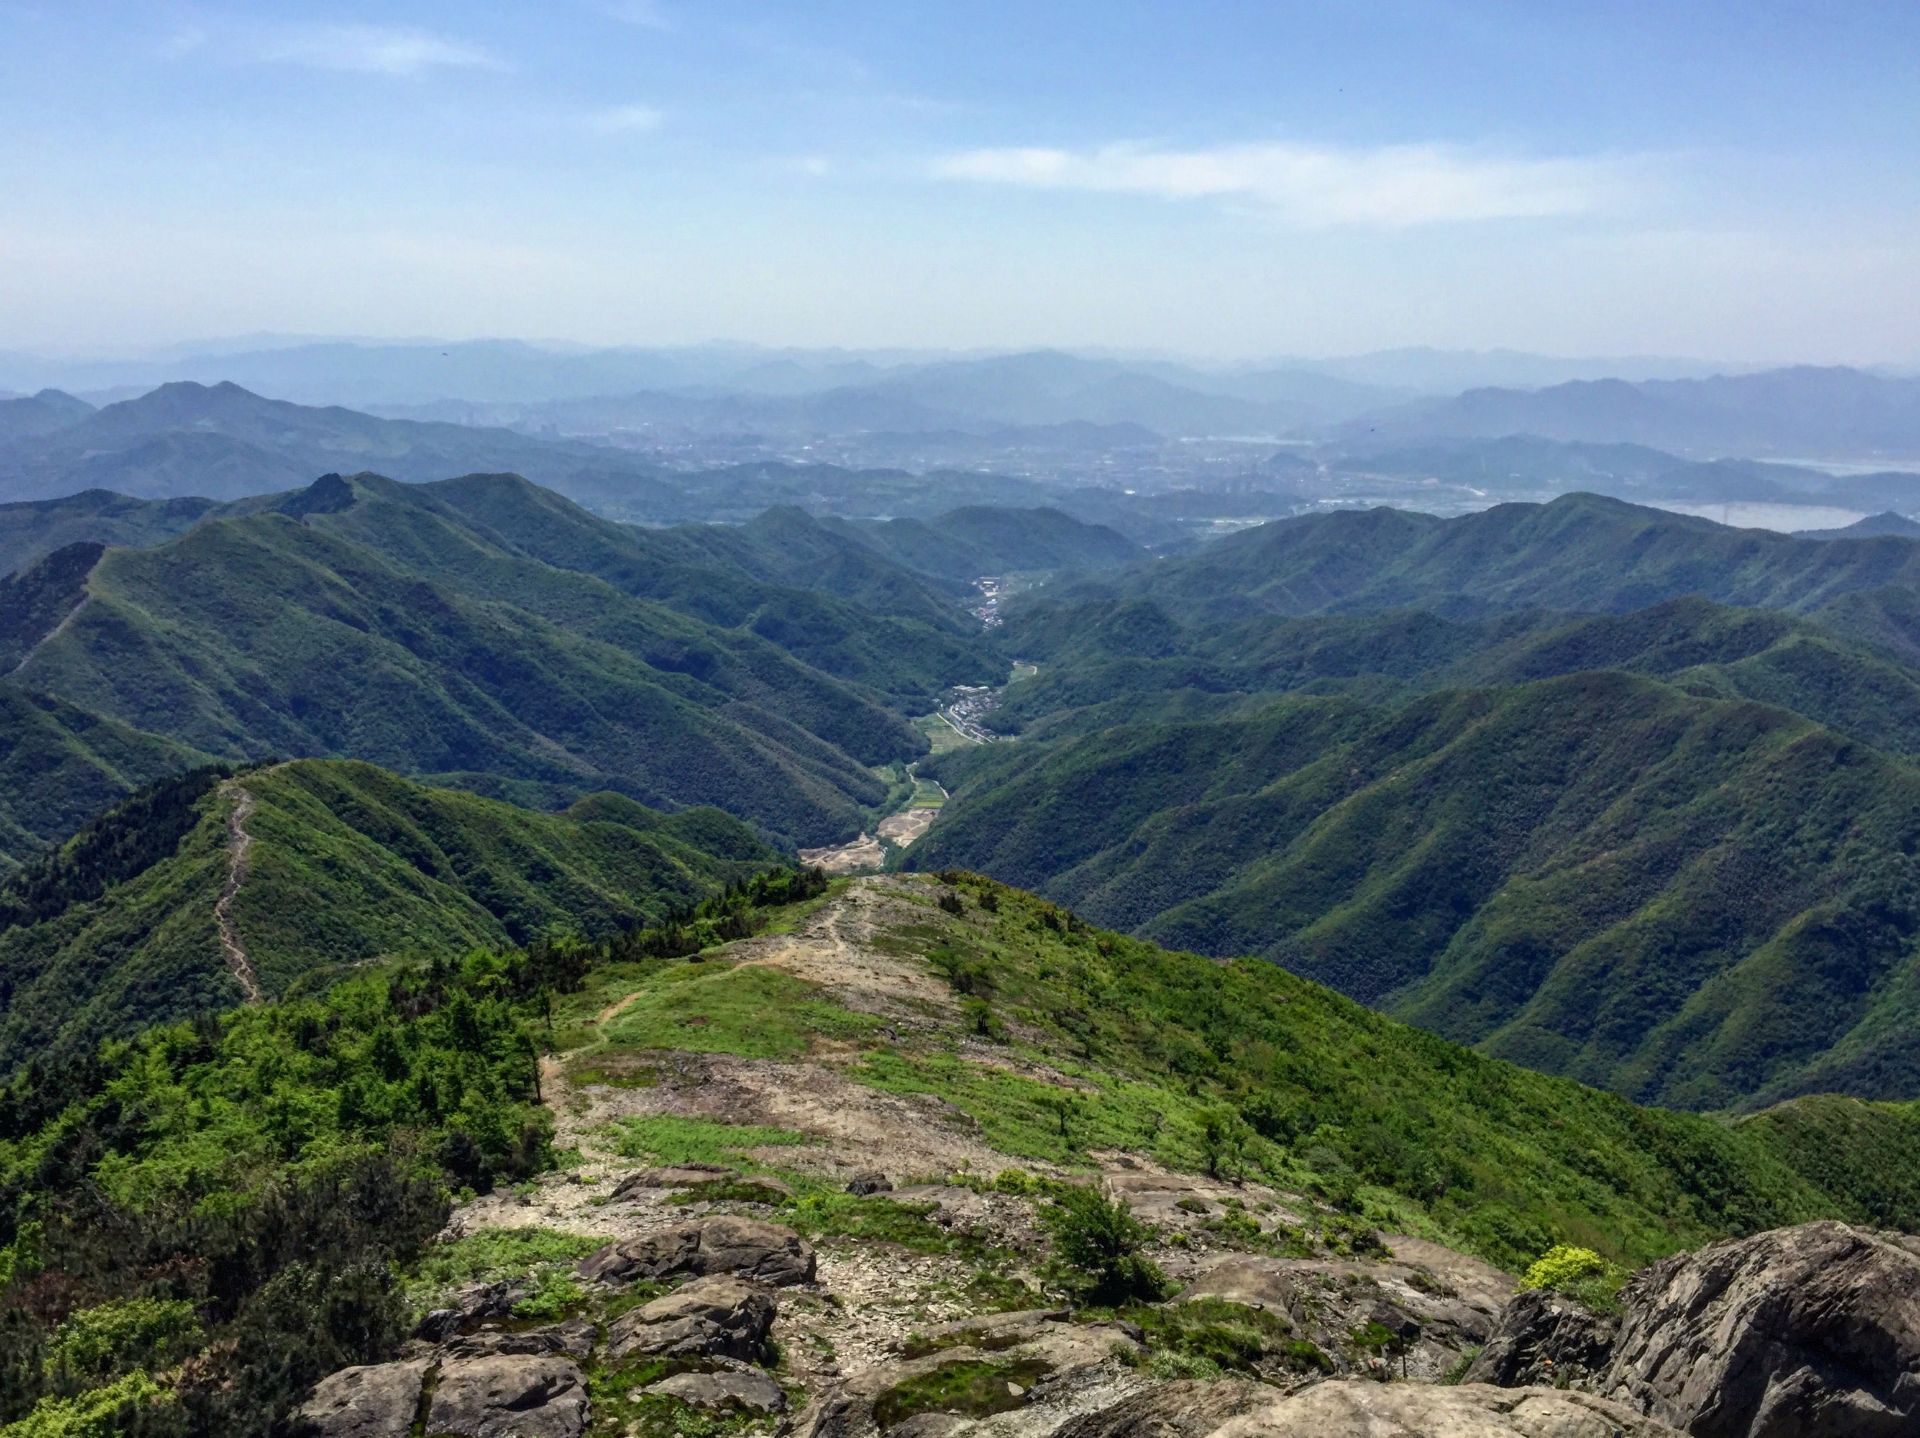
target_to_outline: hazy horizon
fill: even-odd
[[[0,3],[0,178],[12,201],[0,223],[0,349],[113,355],[199,335],[564,336],[587,346],[683,347],[725,336],[766,347],[1128,351],[1213,357],[1343,356],[1408,346],[1579,355],[1703,356],[1731,364],[1920,362],[1920,180],[1909,163],[1920,10],[1887,2],[1829,11],[1720,1],[1654,13],[1616,2],[1533,8],[1493,0],[1395,1],[1358,9],[1230,4],[886,7],[866,0],[691,5],[681,0],[578,0],[502,13],[448,4],[56,4]]]

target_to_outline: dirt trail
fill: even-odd
[[[213,909],[226,966],[243,991],[247,1004],[260,1004],[265,1000],[258,979],[232,920],[232,905],[247,877],[252,836],[244,826],[256,807],[256,800],[240,780],[227,780],[221,787],[222,795],[231,795],[233,802],[227,821],[229,866],[228,877]]]
[[[92,598],[91,593],[83,592],[80,598],[55,625],[37,640],[8,672],[16,673],[28,663],[38,650],[61,635],[87,606]]]

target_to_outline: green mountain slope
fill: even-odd
[[[995,723],[1045,736],[1152,717],[1169,695],[1243,697],[1287,692],[1340,693],[1376,698],[1437,688],[1508,684],[1596,669],[1614,669],[1663,678],[1695,694],[1774,703],[1895,753],[1920,754],[1920,652],[1863,620],[1849,621],[1853,603],[1807,620],[1776,611],[1733,608],[1690,595],[1624,614],[1576,616],[1530,611],[1459,620],[1420,610],[1299,617],[1265,615],[1232,621],[1178,623],[1152,601],[1110,607],[1086,603],[1026,606],[1008,627],[1007,647],[1042,661],[1041,674],[1011,692]],[[1859,598],[1906,592],[1876,589]]]
[[[940,761],[956,797],[912,855],[917,867],[957,864],[1002,875],[1162,941],[1216,954],[1260,953],[1446,1035],[1531,1065],[1662,1102],[1706,1108],[1827,1087],[1902,1097],[1920,1086],[1920,1049],[1908,1037],[1920,967],[1920,771],[1780,709],[1697,697],[1646,679],[1600,671],[1505,689],[1448,692],[1384,708],[1347,698],[1280,701],[1246,717],[1099,732],[1054,743],[993,746]]]
[[[76,542],[137,546],[160,542],[187,529],[218,507],[213,501],[195,498],[159,501],[140,500],[96,488],[53,500],[29,501],[0,505],[0,573],[11,574],[61,548]]]
[[[441,582],[457,581],[488,597],[524,598],[528,561],[603,580],[631,597],[654,600],[698,620],[755,634],[829,674],[871,687],[909,713],[922,712],[951,684],[985,682],[1006,667],[945,588],[849,539],[794,507],[772,511],[744,525],[642,529],[601,518],[557,494],[510,474],[476,474],[431,483],[401,484],[365,473],[348,480],[332,475],[296,491],[220,504],[202,500],[138,500],[98,491],[65,499],[0,506],[0,564],[17,569],[74,542],[141,546],[161,543],[203,520],[279,511],[373,548],[408,570],[430,569]]]
[[[47,846],[65,838],[85,817],[99,813],[128,793],[167,774],[210,762],[210,755],[0,681],[0,875],[35,856]]]
[[[1469,612],[1491,608],[1535,608],[1565,611],[1626,611],[1692,593],[1730,604],[1805,612],[1855,590],[1920,581],[1920,543],[1896,537],[1819,541],[1726,526],[1588,494],[1573,494],[1545,504],[1508,504],[1452,519],[1387,509],[1336,512],[1284,520],[1224,538],[1199,553],[1128,573],[1108,587],[1126,597],[1156,600],[1178,617],[1446,607]]]
[[[396,517],[393,505],[454,516],[469,536],[460,544],[417,542],[452,572],[471,573],[478,555],[447,552],[470,547],[476,535],[491,549],[599,578],[632,597],[654,600],[702,621],[754,633],[825,672],[870,686],[912,712],[923,712],[940,692],[954,683],[985,682],[1005,669],[970,618],[926,579],[847,540],[797,508],[774,509],[743,525],[693,525],[651,530],[613,523],[512,475],[474,475],[420,486],[398,486],[363,475],[353,480],[359,502],[329,521],[364,542],[379,544],[420,521]]]
[[[247,995],[220,938],[222,914],[261,995],[276,997],[311,976],[389,954],[445,956],[527,942],[553,931],[599,936],[661,916],[777,859],[746,826],[710,809],[663,815],[616,795],[595,796],[560,814],[536,813],[467,794],[419,786],[368,764],[302,760],[225,778],[222,770],[199,770],[144,792],[105,814],[45,859],[13,876],[0,896],[0,1072],[33,1057],[82,1051],[101,1038],[237,1003]]]
[[[205,523],[151,550],[106,550],[83,579],[86,600],[15,669],[11,682],[215,755],[239,759],[333,754],[548,802],[608,787],[661,806],[716,802],[791,838],[827,841],[851,832],[884,790],[869,766],[918,753],[924,742],[869,691],[839,682],[751,632],[720,629],[620,592],[602,580],[494,549],[434,513],[403,504],[361,506],[362,488],[340,481],[301,492],[289,509]],[[362,541],[374,525],[385,526],[378,545]]]

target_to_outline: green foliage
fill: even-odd
[[[703,563],[697,535],[668,543],[596,518],[524,482],[495,476],[415,487],[368,476],[328,478],[257,512],[224,514],[149,549],[107,549],[86,577],[87,603],[30,651],[9,682],[184,753],[247,760],[285,752],[357,758],[420,777],[551,807],[605,788],[666,809],[716,803],[790,842],[832,842],[853,831],[885,793],[871,766],[911,758],[924,746],[881,691],[897,692],[910,713],[947,683],[985,677],[998,667],[958,621],[899,620],[822,591],[767,585],[732,564]],[[648,596],[661,543],[674,549],[690,608],[704,590],[746,602],[738,611],[703,619]],[[68,810],[65,823],[32,831],[64,833],[91,812]],[[893,569],[905,592],[920,582]]]
[[[1122,1316],[1142,1328],[1151,1353],[1167,1352],[1211,1365],[1214,1371],[1253,1371],[1266,1357],[1289,1354],[1293,1327],[1285,1315],[1218,1298],[1207,1297],[1155,1305],[1133,1305],[1122,1310]]]
[[[1142,1252],[1152,1233],[1133,1217],[1124,1203],[1106,1198],[1091,1186],[1062,1186],[1041,1216],[1053,1240],[1053,1258],[1069,1272],[1070,1280],[1092,1304],[1117,1305],[1137,1300],[1156,1301],[1166,1296],[1170,1288],[1164,1273]]]
[[[489,1228],[430,1246],[408,1270],[406,1285],[411,1308],[420,1313],[440,1305],[439,1301],[467,1283],[521,1280],[532,1290],[515,1304],[515,1316],[528,1319],[555,1319],[582,1300],[584,1292],[571,1275],[572,1265],[600,1246],[604,1240],[537,1227]]]
[[[971,1417],[985,1417],[1022,1407],[1032,1386],[1051,1371],[1051,1366],[1040,1360],[993,1361],[989,1360],[955,1360],[898,1384],[876,1396],[873,1414],[883,1432],[923,1413],[948,1413]]]
[[[25,1372],[11,1352],[45,1352],[29,1381],[8,1387],[0,1419],[20,1418],[54,1376],[80,1365],[106,1370],[163,1364],[195,1349],[170,1399],[191,1431],[262,1432],[299,1392],[328,1370],[389,1355],[412,1321],[392,1265],[424,1244],[444,1223],[449,1192],[529,1175],[549,1162],[547,1116],[535,1104],[538,997],[568,976],[554,953],[480,954],[461,962],[376,970],[343,981],[324,995],[159,1029],[59,1069],[28,1065],[0,1099],[0,1249],[10,1280],[3,1303],[38,1320],[0,1336],[0,1372]],[[60,1293],[79,1312],[60,1327],[57,1311],[17,1306],[34,1292]],[[68,1423],[64,1408],[30,1422]]]
[[[1653,1109],[1491,1059],[1391,1020],[1263,961],[1210,961],[1096,929],[1035,897],[997,886],[999,913],[915,927],[919,952],[962,940],[993,964],[999,1010],[1033,1040],[1021,1053],[1082,1087],[1071,1089],[934,1046],[900,1045],[868,1054],[849,1074],[890,1091],[935,1093],[979,1123],[981,1137],[1006,1155],[1084,1165],[1086,1147],[1144,1152],[1179,1170],[1207,1167],[1206,1122],[1230,1110],[1246,1122],[1244,1166],[1284,1183],[1318,1188],[1347,1212],[1324,1226],[1319,1239],[1336,1250],[1377,1246],[1379,1227],[1431,1232],[1510,1268],[1523,1266],[1556,1242],[1580,1244],[1628,1266],[1718,1237],[1829,1216],[1905,1228],[1920,1224],[1914,1165],[1920,1158],[1920,1105],[1803,1100],[1736,1123]]]
[[[1628,1276],[1622,1268],[1589,1249],[1558,1243],[1529,1265],[1519,1283],[1521,1289],[1546,1289],[1576,1298],[1591,1307],[1604,1310],[1613,1307],[1618,1293]]]
[[[1228,718],[989,746],[946,772],[957,796],[912,856],[925,867],[964,861],[1162,942],[1214,954],[1256,953],[1451,1038],[1530,1066],[1672,1105],[1715,1109],[1841,1086],[1867,1096],[1909,1096],[1920,1070],[1906,1037],[1919,1010],[1920,770],[1775,708],[1692,696],[1655,681],[1605,671],[1377,706],[1339,697],[1272,700]]]
[[[19,1421],[0,1426],[0,1438],[140,1438],[144,1435],[176,1433],[177,1403],[175,1396],[143,1371],[135,1371],[110,1384],[69,1397],[47,1396]]]
[[[152,735],[52,698],[0,683],[0,841],[0,873],[31,864],[128,793],[171,774],[208,765],[213,757],[184,744]]]
[[[860,1242],[888,1244],[923,1253],[944,1253],[954,1248],[954,1236],[931,1219],[937,1205],[905,1202],[878,1195],[859,1196],[824,1189],[815,1185],[780,1205],[777,1218],[812,1238],[849,1238]]]
[[[188,1300],[141,1297],[114,1301],[70,1314],[53,1333],[47,1347],[47,1364],[55,1374],[99,1384],[136,1369],[156,1370],[170,1367],[203,1343],[204,1335],[195,1306]]]
[[[739,1125],[699,1118],[673,1115],[623,1117],[613,1122],[613,1143],[623,1157],[650,1160],[661,1165],[706,1164],[744,1165],[747,1151],[763,1147],[812,1143],[806,1135],[788,1129],[761,1125]]]
[[[608,1041],[630,1049],[671,1049],[762,1058],[794,1057],[804,1053],[816,1038],[863,1039],[878,1027],[878,1019],[850,1013],[817,997],[819,987],[776,968],[740,964],[708,963],[668,967],[604,1028]]]

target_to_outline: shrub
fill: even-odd
[[[177,1404],[173,1394],[159,1386],[146,1371],[135,1371],[109,1385],[68,1397],[50,1396],[42,1399],[25,1417],[5,1430],[9,1438],[125,1438],[130,1435],[176,1431]]]
[[[1527,1269],[1519,1284],[1520,1289],[1545,1289],[1564,1294],[1592,1307],[1605,1309],[1614,1306],[1619,1291],[1627,1276],[1624,1270],[1589,1249],[1561,1244],[1549,1249]]]
[[[1069,1271],[1072,1283],[1090,1303],[1115,1306],[1137,1300],[1156,1301],[1167,1295],[1169,1285],[1161,1269],[1142,1253],[1151,1231],[1134,1219],[1123,1203],[1109,1200],[1090,1187],[1071,1187],[1059,1192],[1042,1216],[1054,1240],[1055,1261]]]
[[[108,1303],[73,1313],[61,1324],[48,1345],[47,1363],[89,1384],[98,1384],[136,1369],[165,1369],[201,1345],[204,1335],[194,1306],[190,1301],[135,1298]]]

